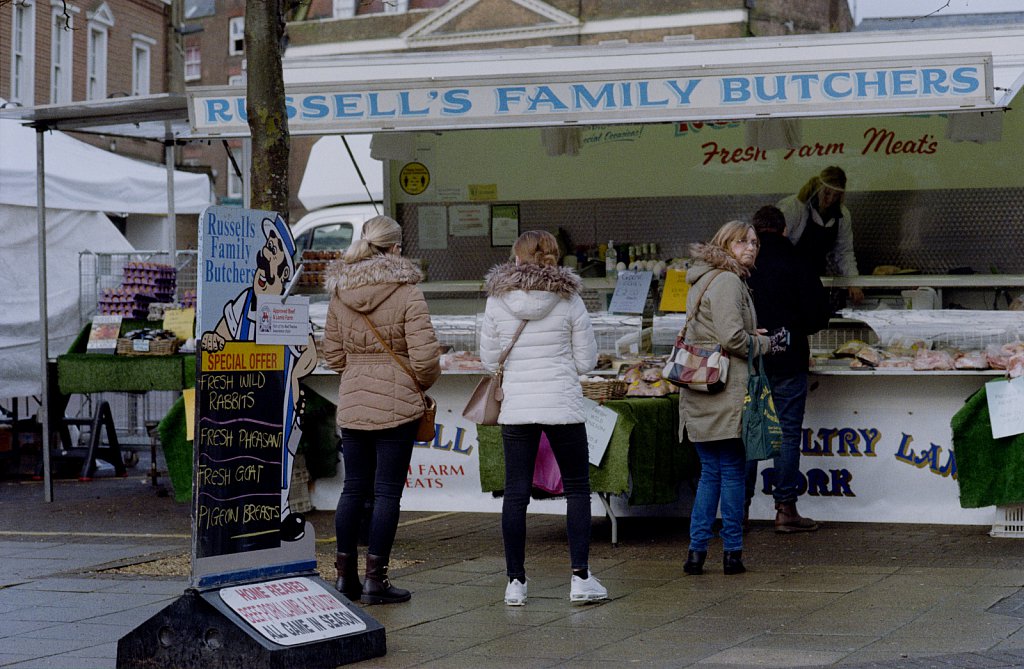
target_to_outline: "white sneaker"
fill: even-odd
[[[582,579],[575,575],[572,576],[571,581],[570,601],[574,603],[582,603],[607,599],[607,590],[588,570],[588,578]]]
[[[507,586],[505,592],[504,601],[507,606],[521,606],[525,605],[527,597],[527,583],[521,582],[517,579],[513,579]]]

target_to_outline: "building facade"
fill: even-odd
[[[168,90],[167,30],[170,4],[162,0],[108,0],[83,2],[74,0],[12,0],[0,3],[0,95],[7,103],[25,107],[107,99],[113,97],[162,93]],[[81,137],[103,148],[141,158],[162,161],[163,148],[144,141]]]

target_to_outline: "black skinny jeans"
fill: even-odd
[[[344,466],[344,487],[338,502],[335,519],[338,552],[356,554],[360,523],[365,502],[372,496],[374,500],[369,533],[368,553],[388,559],[392,549],[399,519],[400,505],[413,450],[413,443],[419,419],[395,427],[378,430],[361,430],[342,428],[341,443]]]
[[[529,503],[536,459],[542,432],[546,434],[560,470],[567,503],[566,523],[572,570],[588,569],[591,532],[591,493],[589,477],[588,444],[585,424],[579,423],[567,425],[503,425],[502,430],[505,464],[505,485],[502,512],[502,531],[508,577],[525,581],[525,552],[527,507]]]

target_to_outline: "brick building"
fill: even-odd
[[[92,0],[85,2],[73,0],[0,0],[0,96],[10,104],[29,106],[97,100],[113,97],[162,93],[168,91],[167,29],[171,5],[163,0]],[[140,140],[110,139],[84,136],[85,140],[109,150],[162,163],[164,150],[158,145]]]

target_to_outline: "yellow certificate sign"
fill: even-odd
[[[164,312],[163,325],[164,329],[174,333],[179,339],[187,340],[195,336],[194,332],[195,308],[188,308],[186,309],[169,309]]]
[[[284,371],[287,352],[285,346],[275,345],[266,345],[244,342],[228,342],[220,352],[202,352],[202,372],[242,372],[265,371]]]
[[[665,283],[659,308],[661,311],[670,312],[685,312],[688,293],[690,287],[686,280],[686,270],[681,270],[669,269],[666,273]]]

